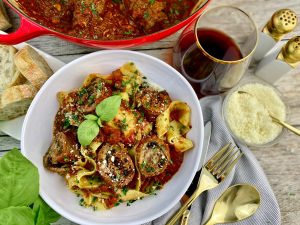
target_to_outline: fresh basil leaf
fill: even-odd
[[[120,107],[121,101],[121,96],[119,95],[115,95],[105,99],[96,106],[96,113],[102,121],[103,121],[107,122],[112,120],[117,114]]]
[[[56,222],[61,216],[57,213],[45,203],[41,197],[38,197],[34,203],[33,207],[33,211],[35,215],[34,217],[35,225],[50,225],[50,223]]]
[[[37,198],[39,193],[39,176],[37,168],[28,160],[20,153],[18,149],[14,149],[4,155],[0,160],[0,197],[0,209],[6,208],[10,206],[28,206],[34,202]],[[0,223],[1,224],[7,224],[5,223]]]
[[[35,225],[34,218],[34,214],[31,208],[30,207],[20,206],[14,207],[16,206],[13,206],[3,209],[0,210],[0,224],[7,225]]]
[[[100,118],[98,118],[97,122],[99,126],[99,127],[103,127],[102,123]]]
[[[84,118],[88,120],[92,120],[97,121],[98,119],[98,117],[97,116],[92,114],[87,114],[89,115],[85,115]]]
[[[98,135],[100,129],[96,121],[92,120],[84,120],[79,126],[77,132],[77,134],[79,142],[82,146],[86,146],[90,144],[94,138]]]

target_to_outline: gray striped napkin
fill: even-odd
[[[244,153],[244,155],[226,180],[216,188],[204,193],[196,200],[191,209],[190,221],[189,225],[198,225],[204,223],[208,218],[211,212],[215,202],[224,191],[230,186],[240,183],[248,183],[254,185],[259,191],[261,195],[261,206],[253,216],[243,221],[233,224],[238,225],[281,225],[280,210],[277,201],[265,175],[263,170],[251,151],[245,146],[238,143],[238,145]],[[212,121],[212,134],[206,161],[219,149],[227,143],[230,142],[234,142],[224,123],[222,117],[222,96],[209,96],[211,97],[206,97],[200,100],[205,123],[210,120]],[[169,219],[180,207],[180,202],[173,209],[163,216],[152,222],[143,225],[164,225]]]

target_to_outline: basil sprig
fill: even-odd
[[[39,176],[38,169],[15,148],[4,155],[0,160],[0,212],[0,225],[13,225],[17,224],[28,225],[49,225],[57,221],[61,217],[43,201],[39,195]]]
[[[121,96],[119,95],[115,95],[105,99],[100,103],[96,106],[96,114],[98,115],[90,114],[89,114],[85,116],[86,121],[85,119],[79,126],[77,132],[77,134],[79,142],[82,146],[86,146],[89,145],[98,134],[100,129],[99,127],[103,127],[102,122],[108,122],[112,120],[117,114],[121,104]]]

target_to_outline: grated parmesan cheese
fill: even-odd
[[[249,144],[259,145],[268,143],[274,140],[282,131],[282,126],[272,121],[271,117],[268,115],[272,115],[282,120],[286,120],[286,109],[284,104],[274,89],[275,88],[258,83],[249,83],[251,84],[246,84],[240,87],[228,97],[225,110],[225,115],[227,123],[234,135],[243,140]],[[241,90],[250,94],[242,94],[237,92]]]

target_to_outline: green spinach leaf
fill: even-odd
[[[37,198],[39,193],[39,176],[37,168],[28,160],[16,149],[13,149],[2,157],[0,160],[0,178],[1,182],[0,189],[0,209],[6,208],[10,206],[28,206],[34,202]]]
[[[77,134],[79,142],[82,146],[86,146],[89,145],[98,134],[100,129],[97,123],[97,121],[91,120],[84,120],[79,126],[77,132]]]

